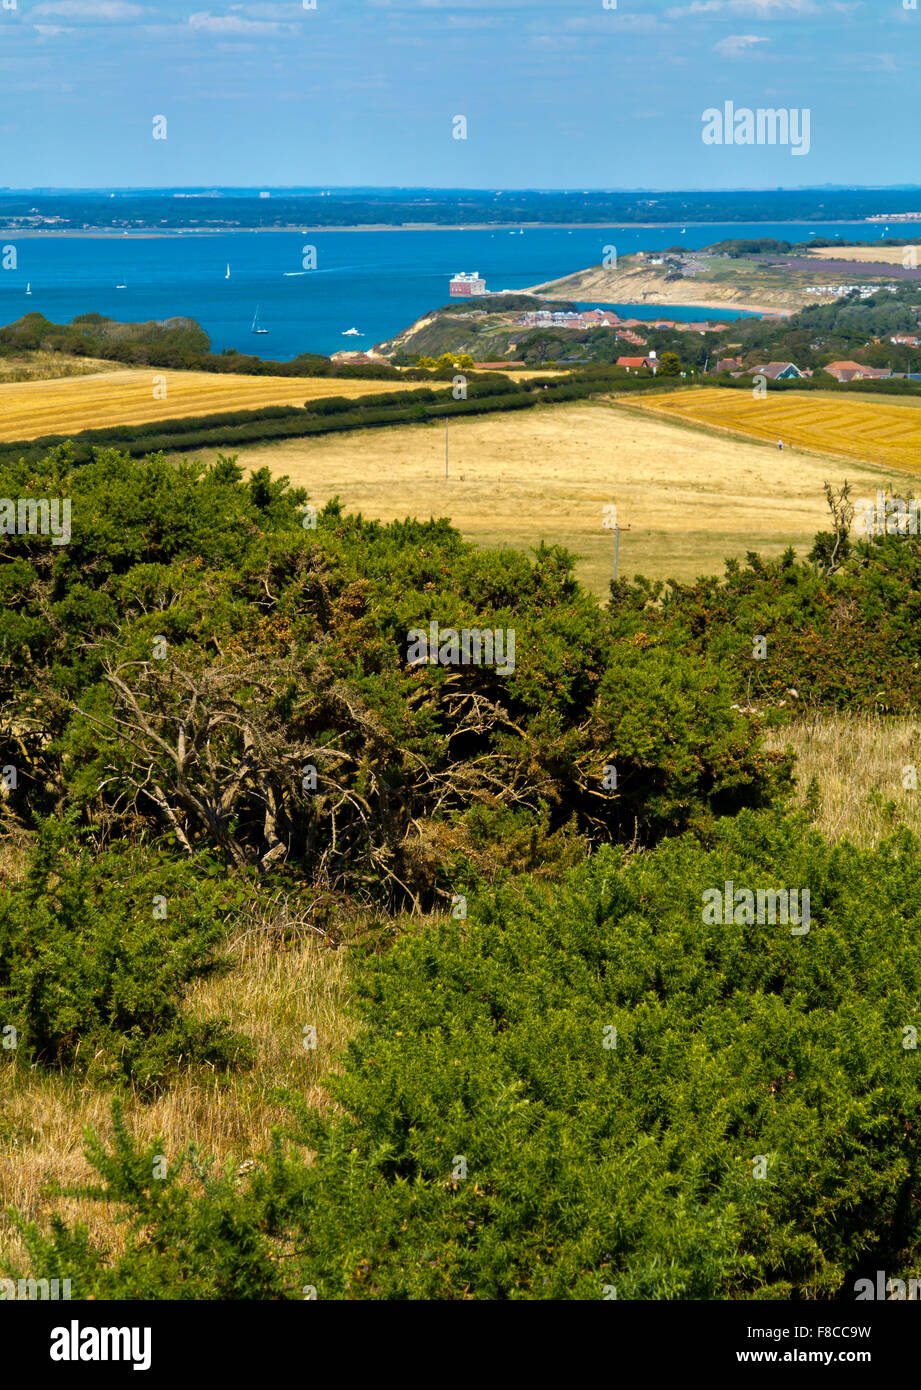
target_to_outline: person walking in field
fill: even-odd
[[[782,451],[784,446],[782,440],[778,440],[778,448]]]

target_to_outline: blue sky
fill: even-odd
[[[918,102],[921,12],[896,0],[620,0],[609,10],[602,0],[317,0],[313,10],[298,0],[261,0],[227,5],[198,0],[0,0],[0,184],[7,186],[382,185],[462,187],[709,188],[802,186],[829,183],[921,183]],[[702,112],[729,100],[738,106],[809,109],[811,131],[809,155],[794,157],[788,147],[705,146],[701,138]],[[467,140],[452,139],[452,118],[467,118]],[[153,117],[167,117],[167,139],[153,140]]]

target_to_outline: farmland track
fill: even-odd
[[[81,377],[0,384],[0,441],[26,440],[48,435],[76,433],[85,430],[281,405],[302,406],[306,401],[326,397],[380,394],[427,384],[423,383],[329,378],[302,378],[221,374],[145,368],[103,372]]]

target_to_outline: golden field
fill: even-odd
[[[864,463],[916,473],[921,469],[921,416],[914,398],[846,399],[834,394],[771,392],[769,385],[766,396],[756,399],[749,390],[702,388],[668,394],[647,396],[637,401],[638,408],[666,417],[712,428],[729,430],[774,444],[783,439],[785,453],[791,448],[856,459]]]
[[[603,527],[604,506],[614,503],[622,527],[618,572],[687,580],[722,571],[724,558],[756,550],[773,557],[790,544],[806,552],[816,532],[829,523],[822,483],[849,480],[869,495],[886,480],[877,471],[824,458],[768,449],[761,443],[709,434],[614,401],[594,401],[454,420],[450,424],[450,479],[444,477],[444,426],[439,422],[245,446],[235,451],[245,469],[268,466],[275,475],[285,474],[319,506],[337,494],[346,510],[381,519],[449,517],[466,538],[482,546],[528,550],[542,540],[565,546],[582,557],[577,574],[599,597],[606,597],[613,561],[613,534]],[[190,455],[211,463],[213,449]]]
[[[881,263],[903,265],[903,255],[907,247],[880,246],[878,247],[823,247],[810,249],[809,255],[818,259],[862,263]]]
[[[332,378],[302,378],[224,374],[150,368],[108,370],[78,377],[0,384],[0,440],[15,441],[98,428],[278,405],[303,405],[305,401],[334,396],[350,397],[384,393],[426,384]]]

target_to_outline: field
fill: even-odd
[[[757,399],[746,390],[703,388],[698,390],[643,398],[641,408],[661,416],[731,431],[775,444],[782,439],[786,451],[790,447],[831,455],[839,455],[903,472],[921,472],[921,415],[914,400],[893,398],[847,399],[832,394],[775,392]]]
[[[304,487],[317,505],[338,494],[346,509],[384,520],[448,515],[467,538],[483,546],[529,549],[544,539],[582,555],[578,575],[598,596],[606,596],[613,563],[613,534],[603,526],[604,506],[615,503],[621,527],[619,573],[686,579],[722,571],[723,559],[757,549],[771,557],[791,544],[804,552],[828,519],[822,484],[850,479],[869,495],[884,481],[875,471],[787,451],[781,455],[761,444],[708,435],[631,407],[598,401],[452,421],[450,428],[450,479],[444,478],[444,428],[438,423],[247,446],[237,452],[245,468],[267,467]],[[214,451],[202,451],[198,457],[211,460]]]
[[[921,836],[921,793],[903,788],[902,769],[921,761],[921,727],[917,720],[854,714],[825,713],[767,732],[765,745],[772,750],[790,749],[796,756],[797,803],[802,805],[812,778],[817,782],[821,797],[815,817],[816,828],[831,841],[847,838],[854,844],[873,847],[903,824]]]
[[[904,247],[880,246],[878,247],[828,247],[814,248],[809,251],[809,257],[827,260],[866,263],[884,263],[899,266],[904,265],[903,256],[908,248]]]
[[[222,374],[150,368],[110,370],[80,377],[0,384],[0,441],[19,441],[53,434],[76,433],[82,430],[278,405],[303,405],[306,400],[334,396],[357,397],[408,388],[420,383],[330,378],[302,378]]]

